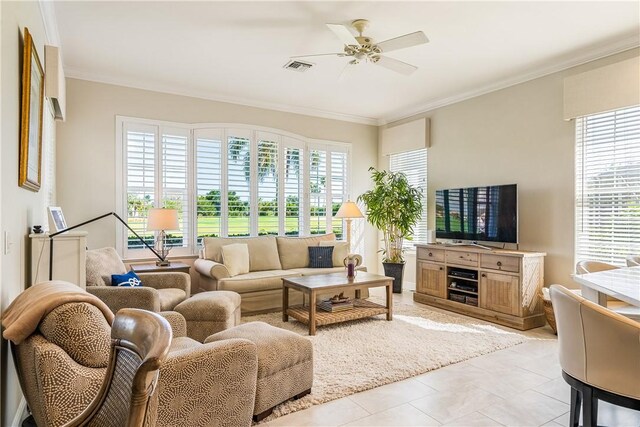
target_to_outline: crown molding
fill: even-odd
[[[486,85],[470,91],[460,93],[446,98],[434,99],[424,104],[414,107],[399,110],[386,117],[378,119],[377,124],[380,126],[399,121],[417,115],[426,113],[432,110],[453,104],[492,92],[529,81],[599,59],[632,49],[640,46],[640,42],[638,35],[634,35],[604,46],[601,45],[580,53],[551,66],[541,67],[533,71]]]
[[[88,72],[72,67],[65,67],[65,75],[69,78],[73,78],[101,83],[121,86],[169,94],[196,98],[251,107],[278,111],[340,121],[351,122],[360,124],[378,126],[378,119],[354,115],[333,112],[312,108],[261,101],[252,100],[244,98],[222,95],[213,92],[190,90],[186,90],[167,85],[145,82],[135,79],[126,79],[120,78]]]
[[[47,39],[47,44],[55,46],[60,48],[60,37],[58,29],[57,21],[54,8],[54,3],[55,2],[51,1],[40,0],[38,1],[46,35]]]

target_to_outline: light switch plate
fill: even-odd
[[[10,233],[7,231],[5,231],[4,234],[4,246],[3,244],[4,250],[4,255],[6,255],[10,254],[11,250],[11,245],[12,245]]]

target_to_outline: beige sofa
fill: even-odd
[[[308,237],[284,237],[266,236],[247,238],[204,238],[200,258],[195,261],[194,267],[200,274],[200,291],[220,290],[235,291],[241,295],[241,310],[242,314],[282,310],[282,278],[303,276],[345,271],[342,261],[349,251],[343,242],[335,241],[335,233]],[[236,243],[246,243],[249,251],[249,272],[231,277],[222,257],[222,247]],[[309,268],[308,246],[325,246],[330,245],[334,246],[333,262],[334,268]],[[290,304],[300,304],[303,300],[302,293],[290,291]],[[369,294],[363,291],[362,296],[366,298]],[[357,268],[366,271],[364,265]]]

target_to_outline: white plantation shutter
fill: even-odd
[[[595,260],[624,266],[626,256],[640,254],[640,106],[587,116],[576,119],[576,260]]]
[[[162,187],[160,207],[178,210],[179,230],[167,230],[167,244],[171,247],[189,247],[190,220],[189,200],[188,147],[189,131],[185,129],[178,129],[162,128],[161,165],[160,171]]]
[[[302,215],[304,199],[304,181],[303,177],[305,169],[303,151],[303,143],[289,138],[284,138],[283,142],[281,168],[282,173],[280,178],[284,196],[283,207],[285,214],[281,224],[281,230],[283,229],[285,235],[296,236],[301,235],[304,228],[304,216]]]
[[[215,237],[221,236],[222,192],[222,141],[221,130],[208,130],[197,131],[195,135],[196,147],[196,186],[197,238],[199,243],[202,237],[210,236]]]
[[[320,150],[311,150],[309,163],[310,175],[310,205],[309,222],[311,234],[322,234],[326,232],[327,222],[326,216],[327,200],[327,155],[326,151]]]
[[[390,161],[389,170],[392,172],[401,172],[405,174],[409,183],[413,186],[419,188],[423,195],[422,202],[423,210],[422,217],[414,227],[414,232],[411,240],[404,240],[404,246],[412,249],[415,243],[426,243],[427,239],[427,202],[426,198],[427,192],[427,148],[413,151],[404,152],[390,155]]]
[[[347,192],[347,153],[332,151],[330,155],[331,160],[330,164],[331,170],[330,176],[331,180],[331,200],[331,208],[327,210],[331,218],[332,231],[336,234],[337,239],[343,239],[343,220],[339,218],[333,218],[342,204],[346,200]]]
[[[250,218],[252,210],[251,205],[251,184],[250,180],[251,160],[251,140],[249,134],[241,130],[229,130],[227,136],[227,177],[228,189],[227,194],[228,236],[232,237],[249,236],[251,232]]]
[[[277,135],[259,132],[257,136],[258,141],[257,146],[257,165],[258,219],[258,235],[279,234],[279,205],[278,201],[279,169],[278,157],[280,137]]]
[[[156,178],[155,174],[156,166],[155,154],[158,128],[154,126],[136,125],[128,125],[125,129],[126,181],[126,220],[129,226],[146,239],[152,237],[152,233],[146,233],[146,223],[148,210],[155,206],[156,194]],[[124,246],[129,249],[140,249],[144,247],[129,231],[128,244]]]

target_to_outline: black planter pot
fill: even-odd
[[[385,276],[392,277],[393,279],[393,293],[402,293],[403,274],[405,263],[395,263],[383,262],[383,265]]]

